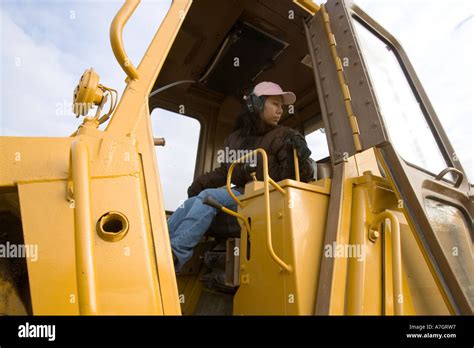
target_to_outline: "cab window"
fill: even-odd
[[[368,68],[383,119],[391,141],[400,156],[408,163],[417,166],[436,175],[448,166],[443,156],[417,99],[399,63],[393,48],[388,44],[381,40],[356,20],[353,20],[354,25]]]
[[[312,130],[305,130],[305,138],[307,142],[308,146],[312,153],[311,158],[317,162],[326,158],[329,157],[329,151],[327,143],[327,140],[325,132],[325,128],[319,128]]]
[[[196,119],[180,114],[167,111],[156,107],[151,114],[151,119],[154,137],[164,137],[166,142],[165,146],[156,146],[155,149],[162,188],[163,192],[165,209],[169,211],[175,211],[187,198],[187,189],[192,183],[194,176],[201,124]]]

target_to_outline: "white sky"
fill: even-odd
[[[113,56],[109,41],[109,25],[123,1],[18,1],[0,0],[0,135],[17,136],[67,136],[76,129],[79,121],[74,117],[70,109],[73,91],[84,70],[92,66],[100,75],[102,84],[123,91],[125,75]],[[473,61],[472,30],[473,1],[467,0],[357,0],[358,4],[368,13],[399,39],[407,52],[466,171],[473,177],[472,140]],[[179,201],[186,198],[186,190],[192,179],[195,152],[188,150],[197,146],[197,123],[168,113],[158,112],[158,116],[153,116],[155,136],[164,136],[167,140],[167,146],[157,150],[167,209],[175,209]],[[170,0],[142,1],[124,30],[124,44],[130,59],[137,65],[170,5]]]

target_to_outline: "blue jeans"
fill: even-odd
[[[194,248],[199,242],[210,226],[214,218],[218,212],[216,208],[203,204],[203,200],[206,196],[210,196],[222,205],[236,211],[237,205],[230,196],[225,188],[218,188],[216,189],[205,189],[197,196],[192,197],[186,200],[168,219],[168,228],[170,236],[171,248],[177,260],[175,264],[176,271],[179,272],[184,264],[192,257]],[[233,193],[237,196],[241,193],[233,189]]]

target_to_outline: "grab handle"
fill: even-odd
[[[242,203],[231,190],[231,180],[234,167],[249,157],[257,153],[260,153],[263,159],[263,171],[264,191],[265,209],[266,225],[267,247],[269,253],[272,259],[283,269],[290,273],[292,272],[292,267],[284,262],[284,261],[277,256],[273,248],[271,234],[270,204],[269,193],[269,186],[270,184],[283,194],[287,192],[277,184],[274,180],[269,177],[268,170],[268,158],[266,153],[263,149],[259,148],[243,156],[232,163],[228,171],[227,178],[227,190],[229,194],[239,207],[243,207]]]
[[[111,24],[110,31],[110,39],[113,52],[118,62],[129,78],[133,80],[137,80],[139,76],[137,70],[126,54],[123,43],[122,36],[123,29],[128,20],[133,13],[140,2],[140,0],[127,0],[122,6],[115,16]]]
[[[448,167],[441,171],[434,179],[438,181],[441,180],[447,173],[452,172],[456,174],[457,174],[457,179],[454,185],[455,188],[459,188],[464,178],[464,174],[459,170],[455,168],[451,167]]]

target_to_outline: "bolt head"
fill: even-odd
[[[374,242],[380,237],[380,233],[378,231],[374,230],[370,230],[369,235],[369,239]]]

